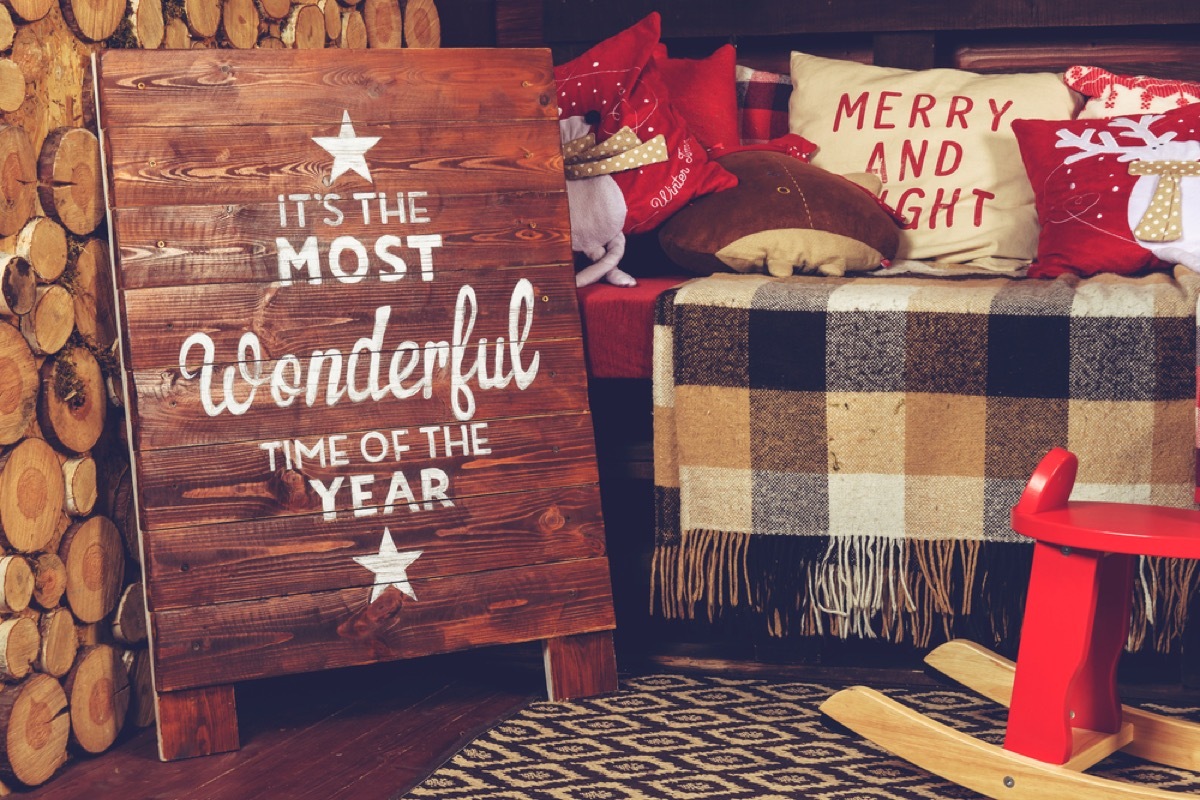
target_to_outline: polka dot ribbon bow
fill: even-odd
[[[1139,160],[1129,164],[1128,170],[1131,175],[1142,176],[1159,175],[1158,184],[1149,206],[1133,233],[1138,240],[1153,242],[1170,242],[1182,239],[1182,178],[1200,176],[1200,161],[1151,161]]]
[[[569,180],[577,180],[624,171],[669,160],[664,135],[660,134],[643,143],[629,127],[623,127],[600,145],[596,145],[594,132],[563,144],[566,176]]]

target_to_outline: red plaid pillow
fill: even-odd
[[[792,89],[791,79],[789,75],[751,69],[741,65],[736,65],[736,85],[741,144],[757,144],[776,139],[788,133],[788,103]]]

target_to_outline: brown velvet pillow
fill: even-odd
[[[699,198],[673,216],[660,230],[659,239],[669,259],[688,270],[705,275],[718,271],[766,272],[779,277],[808,271],[837,276],[849,271],[871,269],[894,257],[899,243],[899,230],[891,215],[864,189],[849,180],[781,153],[766,151],[740,151],[720,157],[717,162],[740,179],[737,187]]]

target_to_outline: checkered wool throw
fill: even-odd
[[[1053,446],[1065,446],[1081,458],[1074,498],[1191,507],[1195,488],[1196,312],[1200,276],[1180,267],[1175,273],[1027,281],[998,278],[842,278],[718,275],[693,281],[661,297],[656,310],[654,365],[656,536],[653,601],[666,618],[733,615],[759,617],[771,632],[890,638],[926,646],[935,636],[972,635],[999,643],[1016,636],[1032,548],[1009,528],[1009,514],[1037,462]],[[1178,636],[1197,573],[1195,562],[1145,558],[1140,570],[1130,646],[1149,640],[1165,651]]]

